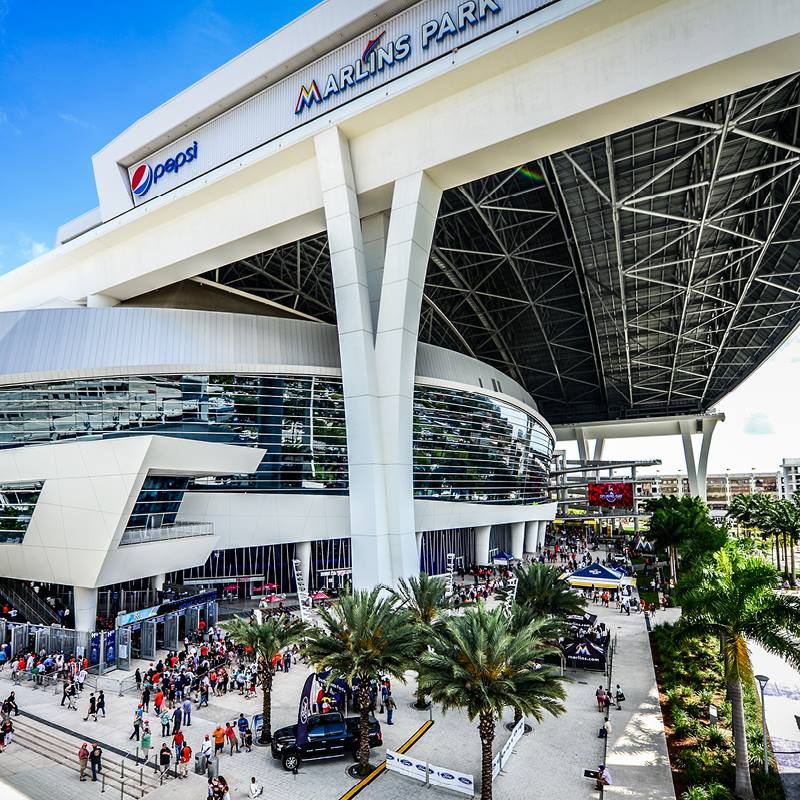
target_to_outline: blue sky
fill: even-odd
[[[98,0],[65,3],[58,0],[0,0],[0,164],[6,189],[0,199],[0,274],[52,247],[57,226],[98,205],[91,167],[91,156],[127,126],[186,87],[315,5],[314,0],[239,0],[191,2],[183,0],[164,2],[111,3]]]

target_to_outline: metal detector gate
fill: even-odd
[[[30,626],[29,633],[34,633],[34,645],[36,653],[40,654],[43,652],[47,654],[53,652],[50,645],[50,628],[46,627]]]
[[[156,657],[156,622],[150,620],[142,622],[141,626],[140,647],[140,658],[144,660],[154,660]]]
[[[122,627],[116,629],[117,661],[118,668],[126,671],[131,669],[131,631],[129,627]]]
[[[199,628],[200,614],[200,609],[196,607],[186,609],[186,635],[189,636],[195,634]]]
[[[178,635],[179,631],[178,620],[178,615],[175,613],[167,615],[164,619],[164,647],[169,651],[178,651]]]
[[[17,655],[26,649],[27,645],[27,624],[15,624],[11,623],[9,626],[11,635],[10,639],[12,656]]]
[[[211,601],[206,604],[206,630],[209,630],[217,624],[218,614],[217,605],[217,601]]]

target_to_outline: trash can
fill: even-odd
[[[219,773],[219,759],[215,757],[209,757],[207,765],[207,778],[214,778],[218,777]]]
[[[195,767],[194,772],[198,775],[202,775],[206,774],[208,758],[203,754],[199,753],[195,755]]]

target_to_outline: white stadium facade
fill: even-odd
[[[713,429],[711,407],[761,363],[800,321],[800,136],[798,132],[800,8],[789,0],[421,0],[328,0],[137,121],[92,158],[100,206],[59,228],[55,249],[0,278],[0,570],[8,579],[54,583],[73,589],[77,628],[93,629],[97,590],[163,583],[271,583],[291,593],[295,558],[312,589],[351,571],[356,588],[390,583],[421,570],[443,573],[448,552],[479,565],[498,547],[517,557],[536,549],[557,509],[547,488],[557,429],[587,447],[581,424],[612,430],[663,419],[686,437]]]

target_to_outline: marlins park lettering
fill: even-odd
[[[315,77],[308,86],[301,85],[295,108],[295,115],[316,104],[321,104],[333,97],[354,87],[406,60],[412,53],[415,38],[408,32],[389,41],[384,41],[386,30],[368,40],[361,55],[351,63],[344,65],[336,72],[330,72],[324,81],[318,82]],[[453,11],[446,11],[439,17],[428,20],[421,27],[418,33],[418,46],[424,51],[435,45],[439,45],[465,30],[479,25],[490,15],[501,14],[502,8],[498,0],[468,0],[459,4]]]

